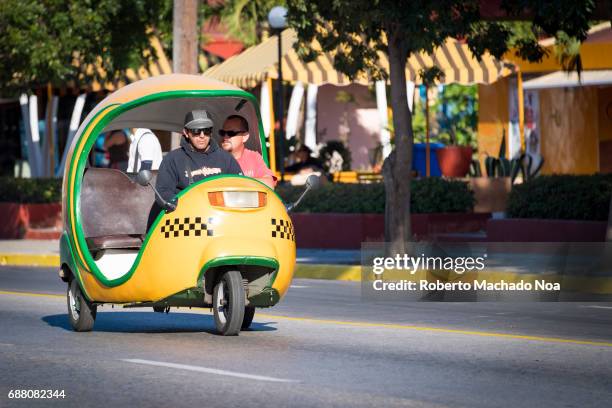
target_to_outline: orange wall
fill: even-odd
[[[544,89],[539,91],[540,111],[541,153],[545,160],[542,174],[590,174],[600,171],[600,142],[609,143],[612,139],[612,87],[576,87],[570,88]],[[509,115],[508,101],[509,77],[490,85],[479,85],[479,108],[478,141],[479,156],[483,173],[485,169],[483,161],[487,153],[497,158],[503,132],[507,135]],[[603,162],[612,162],[612,158]]]
[[[593,70],[612,69],[612,61],[609,56],[612,52],[612,44],[608,42],[586,42],[581,45],[580,52],[582,65],[584,70]],[[558,71],[564,69],[558,62],[552,47],[547,47],[548,53],[540,62],[531,63],[518,57],[514,49],[505,54],[503,58],[517,65],[523,74],[540,72],[539,73]]]
[[[485,169],[483,161],[487,154],[494,157],[498,157],[499,149],[504,131],[507,137],[509,116],[508,97],[509,82],[508,78],[504,78],[491,85],[478,85],[479,106],[478,135],[478,152],[484,176]]]
[[[590,174],[599,171],[599,137],[598,96],[596,87],[576,87],[574,88],[560,88],[540,90],[540,99],[541,152],[545,160],[542,174],[562,173],[567,174]]]

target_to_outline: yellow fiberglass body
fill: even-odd
[[[248,120],[250,128],[249,149],[260,152],[267,163],[262,127],[256,103],[252,95],[230,85],[196,76],[184,75],[167,75],[133,83],[108,96],[86,118],[72,141],[66,163],[63,184],[63,208],[64,230],[60,241],[61,277],[67,284],[68,318],[76,331],[92,330],[97,305],[105,303],[123,304],[132,307],[153,307],[157,312],[175,306],[214,307],[217,330],[223,334],[236,334],[250,324],[256,307],[271,307],[283,297],[291,283],[295,264],[295,234],[284,204],[272,189],[255,179],[236,175],[215,175],[192,184],[177,195],[178,203],[174,211],[155,209],[153,188],[135,180],[142,176],[107,168],[96,168],[91,165],[91,150],[100,134],[118,129],[145,127],[165,132],[180,132],[185,112],[195,109],[207,109],[217,126],[229,115],[240,114]]]
[[[222,266],[258,266],[268,269],[267,281],[261,291],[253,290],[252,295],[260,297],[263,291],[267,298],[257,300],[257,306],[272,306],[285,294],[291,282],[295,260],[295,238],[291,222],[282,203],[274,192],[261,183],[239,176],[228,175],[197,183],[179,194],[179,204],[174,212],[160,214],[149,233],[131,270],[114,282],[99,276],[87,268],[79,269],[82,284],[88,298],[97,302],[120,303],[147,302],[157,302],[176,294],[202,285],[201,281],[207,271]],[[224,191],[251,191],[265,193],[265,206],[258,208],[234,209],[210,205],[208,193]]]

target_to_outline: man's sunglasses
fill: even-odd
[[[233,130],[226,130],[220,129],[219,131],[219,135],[222,137],[226,136],[233,137],[246,132],[246,130],[235,131]]]
[[[199,135],[203,132],[204,134],[208,136],[212,135],[213,131],[213,128],[209,128],[189,129],[188,127],[187,131],[193,135]]]

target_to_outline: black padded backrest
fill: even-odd
[[[81,221],[85,237],[95,237],[115,235],[146,235],[147,225],[152,214],[155,197],[152,188],[148,186],[144,187],[131,180],[129,176],[119,170],[103,168],[87,168],[82,183],[80,199]],[[157,171],[152,171],[153,177],[150,184],[155,185]]]

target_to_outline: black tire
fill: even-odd
[[[239,271],[228,271],[223,274],[215,286],[213,294],[213,303],[214,317],[217,331],[222,335],[227,336],[238,335],[240,331],[243,320],[245,308],[245,293],[242,281],[242,276]]]
[[[68,287],[67,294],[68,317],[70,324],[74,331],[81,332],[91,331],[94,325],[97,312],[97,306],[92,304],[84,297],[76,279],[72,279]]]
[[[246,306],[245,308],[244,315],[241,327],[242,330],[245,330],[249,328],[253,320],[255,313],[255,307],[250,306]]]
[[[166,313],[166,307],[164,306],[153,306],[153,308],[154,312],[161,313]]]

